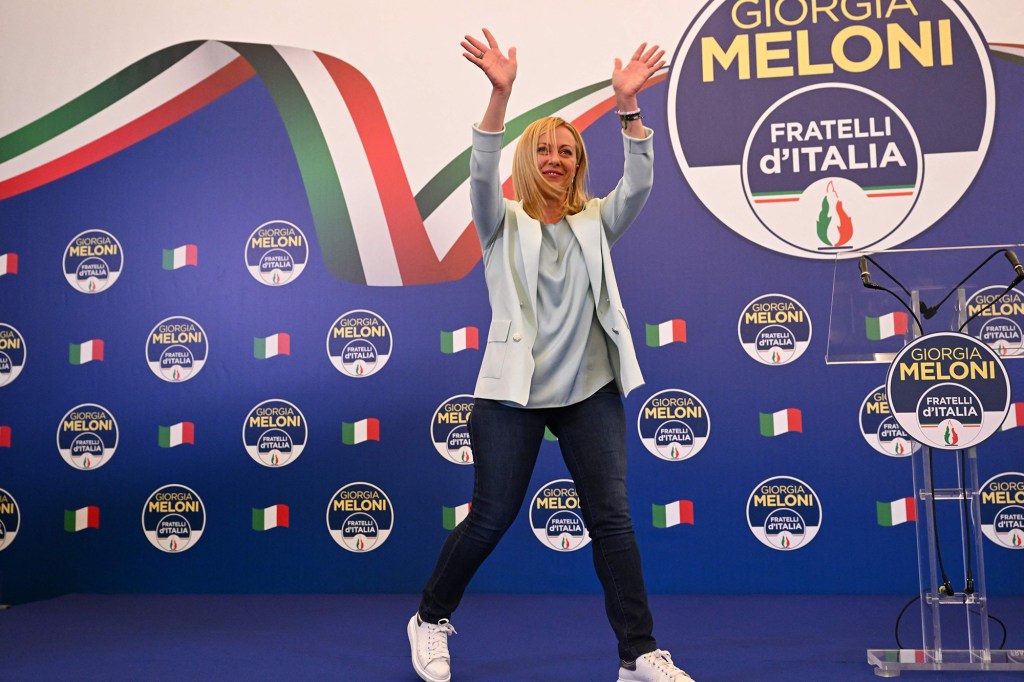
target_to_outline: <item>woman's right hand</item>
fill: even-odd
[[[510,94],[517,72],[516,47],[509,48],[507,58],[501,51],[496,40],[489,30],[484,27],[483,32],[486,43],[469,35],[460,43],[464,51],[463,56],[482,70],[491,83],[494,90],[505,95]]]

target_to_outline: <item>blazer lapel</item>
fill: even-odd
[[[537,297],[539,262],[541,242],[541,227],[539,222],[531,217],[522,210],[521,205],[516,205],[516,214],[519,240],[526,278],[531,307],[535,310]]]
[[[595,214],[597,210],[595,207],[589,207],[578,214],[567,216],[567,220],[581,248],[586,265],[594,299],[596,306],[599,302],[603,269],[603,263],[601,246],[602,234],[602,228],[599,220]]]

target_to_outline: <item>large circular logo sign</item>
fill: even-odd
[[[390,500],[383,490],[372,484],[363,482],[356,482],[344,486],[335,493],[328,505],[326,517],[328,529],[332,538],[340,547],[355,553],[363,553],[377,549],[385,542],[393,529],[394,521],[394,511]]]
[[[297,459],[305,447],[308,436],[307,423],[301,411],[292,403],[279,399],[270,399],[257,405],[246,415],[242,433],[244,446],[252,459],[262,465],[273,468],[286,466]]]
[[[116,451],[119,435],[117,423],[110,411],[98,404],[81,404],[68,411],[61,420],[58,426],[56,438],[58,450],[65,462],[74,468],[84,470],[97,469],[107,463]]]
[[[710,434],[710,417],[705,406],[697,396],[679,389],[666,389],[651,396],[642,406],[638,415],[637,427],[641,441],[650,453],[661,459],[669,461],[682,461],[697,455],[706,443]]]
[[[204,330],[196,321],[186,317],[167,317],[158,323],[151,331],[147,339],[146,348],[147,363],[154,374],[162,380],[173,383],[185,382],[198,374],[206,363],[209,349],[208,338]]]
[[[810,543],[820,529],[822,518],[822,509],[820,500],[813,489],[800,479],[787,476],[777,476],[761,482],[752,490],[747,503],[747,519],[750,530],[761,543],[775,550],[786,551],[796,550]]]
[[[26,357],[26,345],[23,337],[19,331],[11,325],[0,323],[0,386],[6,385],[14,381],[19,375],[23,369]]]
[[[255,280],[268,286],[280,286],[290,283],[302,273],[308,261],[308,243],[304,233],[295,225],[285,220],[274,220],[263,224],[255,229],[246,242],[245,253],[246,268]]]
[[[998,355],[986,344],[967,335],[942,331],[913,340],[898,353],[889,368],[886,381],[886,390],[893,416],[911,437],[925,444],[943,449],[956,450],[977,445],[999,429],[1005,419],[1010,403],[1010,387],[1007,373]]]
[[[434,412],[431,423],[431,437],[435,448],[440,455],[448,461],[462,465],[473,465],[473,454],[470,439],[468,425],[474,402],[473,395],[461,394],[446,399]]]
[[[808,348],[812,334],[812,327],[809,315],[800,302],[788,296],[773,293],[761,296],[748,303],[740,314],[737,330],[740,343],[746,353],[753,359],[763,364],[775,366],[787,364],[799,358]]]
[[[122,248],[116,237],[108,232],[101,230],[89,230],[77,234],[66,246],[63,258],[63,268],[66,281],[78,291],[90,294],[100,293],[114,284],[120,276],[124,262],[124,256]]]
[[[992,477],[981,486],[980,493],[981,528],[984,536],[1001,547],[1020,550],[1024,548],[1024,474],[1017,472],[1007,472]]]
[[[704,204],[729,228],[766,249],[807,258],[829,258],[869,247],[879,250],[899,244],[927,229],[953,206],[973,182],[991,142],[995,108],[994,80],[985,42],[957,0],[909,0],[898,2],[824,2],[805,0],[713,0],[708,2],[684,35],[673,58],[668,91],[668,130],[676,158],[686,180]]]
[[[1011,290],[1001,297],[1005,290],[1006,286],[996,285],[982,288],[967,299],[967,316],[978,314],[968,325],[967,332],[987,344],[1003,358],[1015,358],[1024,356],[1024,293],[1016,289]]]
[[[190,488],[177,484],[171,484],[162,487],[152,493],[147,500],[143,508],[142,521],[144,532],[147,538],[154,547],[168,553],[178,553],[192,548],[199,540],[205,528],[206,514],[204,505],[200,497]]]
[[[538,489],[530,502],[530,524],[536,538],[547,548],[561,552],[571,552],[586,546],[591,539],[583,519],[580,500],[574,482],[570,479],[558,479],[545,484]]]
[[[5,490],[0,489],[0,551],[6,549],[14,540],[18,533],[20,526],[20,512],[17,503],[11,494]]]
[[[859,410],[859,421],[861,434],[873,449],[887,456],[897,458],[908,457],[920,449],[920,443],[912,439],[899,424],[891,413],[884,385],[874,388],[864,399]]]
[[[391,355],[393,339],[390,328],[384,319],[372,311],[364,310],[354,310],[343,314],[333,323],[327,335],[326,344],[328,356],[333,366],[344,375],[357,378],[364,378],[374,374],[384,367]]]

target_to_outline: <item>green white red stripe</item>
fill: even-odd
[[[0,255],[0,276],[11,274],[17,274],[18,270],[18,255],[15,253],[7,253]]]
[[[88,506],[75,510],[65,510],[64,515],[64,529],[68,532],[76,532],[90,528],[100,528],[100,511],[98,507],[94,506]]]
[[[69,344],[69,362],[73,365],[79,365],[94,361],[103,361],[105,345],[103,339],[94,339],[78,344]]]
[[[783,410],[772,413],[759,413],[760,417],[760,432],[762,436],[771,437],[793,432],[798,432],[802,433],[802,413],[800,409],[796,408],[788,408]]]
[[[266,359],[280,355],[290,355],[290,334],[281,332],[264,338],[254,337],[254,357],[258,359]]]
[[[1006,418],[1000,428],[1003,431],[1024,426],[1024,402],[1017,402],[1010,405]]]
[[[2,425],[4,426],[0,426],[0,447],[9,448],[11,447],[12,437],[12,430],[10,426]]]
[[[334,276],[355,283],[392,286],[455,280],[465,276],[480,259],[479,245],[468,216],[468,148],[463,149],[414,195],[381,104],[368,80],[354,67],[331,56],[304,49],[245,43],[194,41],[169,47],[134,63],[62,107],[0,139],[0,201],[58,179],[105,158],[161,130],[219,98],[257,74],[277,106],[289,136],[306,190],[325,263]],[[543,115],[561,115],[582,130],[615,106],[609,81],[602,81],[550,100],[507,122],[505,144],[514,144],[527,123]],[[506,178],[510,175],[511,155],[504,155],[501,171]],[[646,83],[649,88],[665,79],[667,68]],[[506,195],[511,195],[511,180],[505,180]]]
[[[194,435],[195,427],[193,422],[182,422],[169,426],[159,426],[159,432],[158,437],[159,447],[164,448],[175,447],[184,444],[194,444]]]
[[[188,266],[198,266],[198,250],[197,245],[191,244],[187,244],[176,248],[163,250],[162,266],[164,270],[173,270]]]
[[[447,530],[452,530],[466,518],[471,508],[471,503],[467,503],[454,507],[442,506],[442,515],[443,527]]]
[[[664,505],[652,504],[652,520],[655,528],[668,528],[683,523],[693,525],[694,519],[693,502],[689,500],[678,500]]]
[[[917,521],[917,516],[915,500],[912,496],[889,502],[876,501],[877,521],[880,526],[889,527],[912,521]]]
[[[290,510],[287,504],[278,504],[265,508],[252,508],[252,526],[253,530],[262,531],[280,527],[289,527],[289,520]]]
[[[451,332],[441,331],[440,345],[442,353],[449,354],[455,353],[469,349],[479,349],[479,331],[477,327],[464,327]]]
[[[871,340],[880,340],[896,336],[902,336],[906,334],[908,323],[908,313],[897,311],[878,317],[866,317],[865,320],[867,338]]]
[[[676,342],[686,343],[686,322],[681,319],[671,319],[656,325],[646,324],[646,344],[651,347],[659,347]]]
[[[352,445],[362,443],[369,440],[380,441],[380,423],[378,419],[374,418],[368,418],[353,423],[343,422],[343,443],[347,445]]]

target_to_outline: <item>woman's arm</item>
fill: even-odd
[[[502,53],[495,38],[486,27],[483,32],[487,44],[467,34],[461,44],[464,50],[463,56],[482,70],[492,84],[492,90],[486,111],[478,126],[482,130],[488,132],[498,132],[503,130],[506,110],[517,72],[516,47],[510,47],[507,57]]]
[[[612,77],[612,85],[620,115],[639,111],[637,95],[649,78],[666,63],[663,59],[664,53],[657,45],[647,48],[647,43],[642,43],[636,50],[627,64],[623,66],[620,59],[615,59]],[[625,135],[641,140],[647,135],[640,118],[629,121],[623,121]]]

